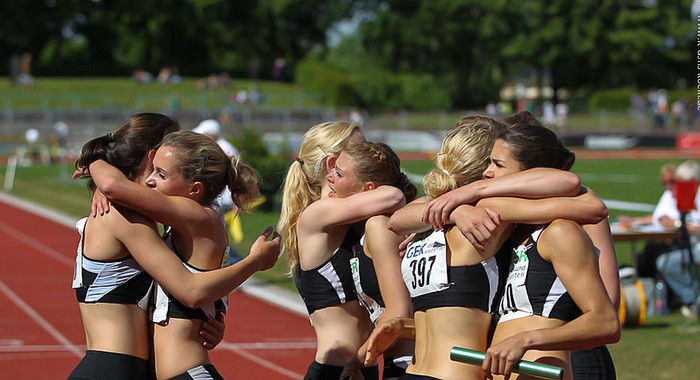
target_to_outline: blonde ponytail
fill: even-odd
[[[360,128],[357,124],[345,122],[328,122],[313,126],[304,135],[297,160],[290,165],[283,187],[281,214],[278,224],[278,230],[282,237],[282,251],[287,253],[290,266],[295,266],[299,263],[298,242],[296,231],[299,218],[304,209],[321,197],[321,191],[326,175],[325,164],[328,157],[337,157]]]

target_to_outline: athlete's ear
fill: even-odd
[[[202,182],[198,181],[195,181],[195,182],[191,184],[189,194],[193,197],[199,197],[199,196],[203,195],[204,186],[203,186]]]
[[[147,154],[149,162],[152,166],[153,159],[156,153],[156,150],[154,149],[150,149]]]
[[[327,173],[331,173],[331,172],[335,166],[335,165],[337,158],[338,157],[333,156],[329,156],[326,160],[326,171]]]
[[[365,191],[372,190],[376,189],[378,187],[376,183],[371,181],[367,182],[366,182],[364,187]]]

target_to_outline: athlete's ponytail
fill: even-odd
[[[231,157],[229,161],[228,174],[228,185],[231,192],[233,202],[241,212],[248,212],[251,204],[260,197],[258,174],[252,167],[244,163],[235,157]]]
[[[300,215],[307,206],[321,197],[321,188],[326,179],[326,162],[329,157],[337,157],[354,136],[358,139],[364,139],[357,124],[340,121],[319,124],[312,127],[304,134],[297,159],[290,166],[283,187],[281,214],[278,224],[278,230],[282,237],[282,251],[288,255],[288,261],[292,267],[299,263],[298,243],[296,233],[296,229]]]

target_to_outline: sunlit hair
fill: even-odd
[[[570,170],[575,161],[575,154],[565,147],[562,142],[553,131],[538,123],[529,124],[521,123],[513,125],[499,133],[498,138],[507,144],[508,150],[513,157],[520,165],[523,170],[539,167],[545,167],[566,170]]]
[[[337,157],[353,137],[360,129],[359,125],[347,122],[338,121],[324,123],[313,126],[303,136],[297,160],[293,162],[288,170],[283,187],[282,204],[278,230],[282,237],[282,251],[287,253],[290,265],[294,266],[299,263],[298,244],[296,230],[299,218],[303,210],[314,201],[320,199],[322,186],[326,180],[326,160],[330,157]]]
[[[675,172],[674,179],[676,180],[683,181],[700,180],[700,167],[696,161],[691,160],[687,160],[679,164]]]
[[[201,182],[203,186],[203,196],[200,200],[201,205],[211,205],[216,198],[225,188],[229,186],[234,204],[243,212],[247,211],[250,204],[259,197],[258,176],[255,170],[242,162],[237,157],[228,157],[214,140],[205,135],[189,131],[181,131],[167,135],[161,146],[172,148],[174,157],[178,160],[178,169],[187,183]]]
[[[439,150],[436,155],[435,166],[423,179],[424,190],[430,198],[434,199],[447,192],[475,181],[481,179],[483,172],[488,165],[490,153],[497,135],[505,126],[492,118],[483,116],[469,116],[462,119],[457,123],[457,127],[446,135]]]
[[[149,150],[157,149],[166,134],[180,130],[180,126],[177,121],[165,115],[154,113],[140,113],[130,117],[114,132],[90,140],[83,146],[81,154],[75,164],[76,168],[87,168],[94,161],[101,159],[120,170],[129,180],[135,180],[141,172],[143,162]],[[87,185],[93,192],[96,186],[91,178]]]
[[[354,160],[354,171],[359,181],[364,182],[373,182],[379,186],[384,185],[389,185],[398,188],[403,192],[407,203],[415,199],[417,193],[417,189],[400,169],[400,160],[396,153],[386,144],[382,143],[362,142],[351,142],[343,152],[348,154]]]

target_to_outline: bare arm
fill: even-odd
[[[385,307],[383,313],[377,320],[377,325],[393,318],[410,318],[412,314],[412,307],[409,293],[403,281],[401,271],[401,258],[399,254],[399,245],[404,238],[386,229],[389,217],[384,215],[370,217],[365,225],[365,253],[371,256],[374,266]],[[357,352],[359,363],[365,360],[369,339]]]
[[[462,204],[469,204],[484,198],[496,196],[531,198],[542,198],[556,196],[562,197],[578,195],[581,185],[580,180],[576,174],[566,171],[548,168],[535,168],[497,178],[476,181],[442,195],[429,203],[424,212],[422,219],[428,221],[431,225],[441,227],[448,223],[450,213],[458,206]]]
[[[484,247],[480,242],[487,240],[493,232],[500,224],[500,216],[486,207],[478,208],[468,205],[459,205],[450,215],[450,224],[456,224],[463,234],[477,250],[483,251]],[[394,213],[389,221],[388,229],[398,234],[406,234],[423,232],[432,228],[436,229],[441,227],[431,225],[420,219],[420,218],[428,204],[426,196],[413,202]],[[467,208],[472,211],[462,212]]]
[[[543,258],[551,262],[558,276],[583,314],[577,318],[559,327],[525,331],[516,334],[490,347],[487,351],[487,356],[482,367],[487,372],[509,376],[512,366],[520,360],[525,352],[532,349],[543,350],[573,350],[589,348],[618,341],[620,336],[620,327],[617,315],[611,304],[597,270],[597,265],[590,240],[580,226],[570,221],[558,220],[549,225],[541,235],[538,242],[539,251]]]
[[[607,218],[596,224],[583,225],[584,229],[591,239],[594,245],[600,252],[598,259],[599,272],[605,287],[607,293],[615,309],[618,309],[620,301],[620,285],[618,265],[616,254],[608,220]]]
[[[98,188],[110,201],[138,211],[148,217],[156,220],[177,230],[186,231],[191,231],[201,228],[210,227],[213,219],[200,204],[193,200],[183,197],[168,196],[131,181],[126,178],[123,173],[103,160],[97,160],[90,165],[90,174]]]
[[[557,219],[566,219],[582,224],[593,224],[601,222],[607,215],[607,210],[604,204],[591,190],[576,197],[559,197],[539,199],[505,198],[496,197],[483,199],[476,204],[480,207],[486,207],[498,213],[504,222],[516,222],[528,224],[538,224],[547,223]]]
[[[330,226],[346,225],[364,220],[374,215],[392,212],[405,204],[404,194],[397,188],[390,186],[381,186],[376,189],[354,194],[345,198],[324,198],[313,203],[305,209],[300,218],[299,225],[316,230],[322,230]]]
[[[398,246],[404,238],[387,229],[388,217],[384,215],[371,217],[366,223],[365,232],[365,245],[372,258],[379,285],[385,304],[385,309],[378,322],[394,317],[407,318],[412,316],[412,308],[409,293],[403,281],[401,271],[401,258],[398,252]]]
[[[177,256],[167,247],[160,237],[153,222],[130,210],[120,210],[126,219],[121,222],[120,228],[115,228],[115,236],[123,244],[142,267],[167,290],[188,307],[196,308],[221,298],[237,287],[254,273],[271,267],[279,254],[279,238],[277,234],[270,243],[264,240],[272,234],[272,229],[268,228],[264,235],[260,236],[251,248],[251,253],[247,257],[235,264],[226,268],[202,273],[196,275],[188,271]],[[112,217],[117,218],[116,213],[110,213]]]
[[[433,227],[428,223],[426,223],[421,220],[421,216],[429,200],[428,196],[424,196],[415,200],[393,213],[388,223],[387,228],[394,233],[401,235],[407,235],[411,233],[423,232],[431,229]]]

